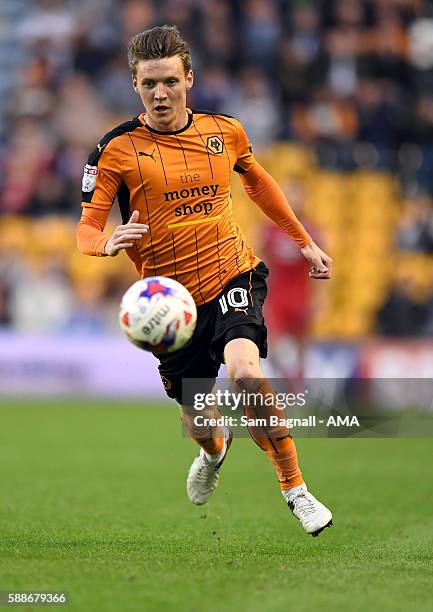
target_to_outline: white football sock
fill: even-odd
[[[224,438],[224,443],[222,448],[220,452],[216,454],[210,454],[206,452],[203,448],[201,449],[204,454],[205,455],[207,460],[211,465],[215,465],[219,463],[223,458],[225,454],[227,445],[225,435]]]
[[[294,497],[299,493],[303,491],[307,491],[307,487],[305,483],[302,483],[302,484],[296,487],[286,490],[282,490],[281,492],[286,501],[288,502],[290,498]]]

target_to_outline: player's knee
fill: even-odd
[[[229,378],[240,388],[253,392],[255,389],[260,387],[263,376],[259,365],[252,360],[246,359],[241,359],[227,367]]]

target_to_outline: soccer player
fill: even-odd
[[[221,364],[225,362],[228,375],[239,389],[266,394],[275,393],[261,371],[260,357],[266,357],[267,347],[262,308],[266,295],[267,267],[252,253],[233,217],[230,189],[231,171],[239,173],[249,197],[294,240],[311,266],[309,277],[320,279],[331,278],[331,260],[312,240],[292,211],[277,183],[255,160],[250,143],[240,122],[232,117],[188,108],[186,98],[193,84],[190,50],[175,27],[162,26],[137,34],[129,43],[128,56],[133,88],[142,100],[145,112],[108,132],[90,155],[84,170],[82,189],[82,216],[77,228],[77,244],[83,254],[113,258],[124,248],[142,277],[160,275],[176,279],[191,292],[197,304],[198,320],[192,340],[180,351],[159,356],[159,370],[166,393],[181,405],[183,423],[201,449],[188,472],[187,493],[193,504],[204,504],[218,484],[219,471],[232,441],[232,432],[226,427],[195,424],[191,397],[183,397],[182,378],[208,380],[211,389]],[[299,468],[295,444],[287,428],[251,426],[249,430],[252,437],[268,456],[275,470],[284,499],[307,533],[317,535],[332,522],[332,513],[308,491]],[[123,222],[110,236],[103,232],[115,196],[117,196]],[[216,408],[208,407],[202,415],[221,416]],[[253,419],[256,407],[244,406],[245,414]]]

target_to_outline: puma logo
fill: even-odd
[[[154,148],[150,154],[145,152],[140,151],[138,152],[138,156],[144,156],[152,158],[154,162],[155,161],[156,163],[156,159],[154,157],[155,150]]]
[[[248,315],[247,308],[244,309],[236,307],[234,309],[235,312],[244,312],[245,315]]]

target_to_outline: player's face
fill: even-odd
[[[193,72],[185,73],[183,63],[179,55],[173,57],[150,60],[139,60],[136,69],[136,73],[133,77],[133,88],[140,96],[146,111],[146,120],[149,126],[155,129],[163,131],[173,131],[181,128],[187,123],[186,106],[186,93],[193,85]]]

